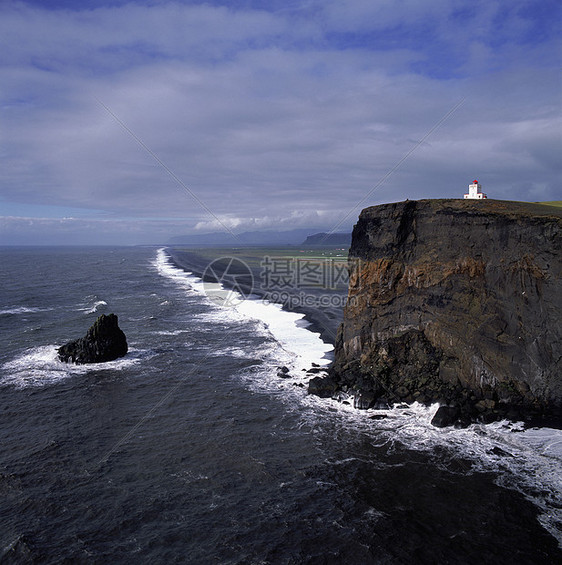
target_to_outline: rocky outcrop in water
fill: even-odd
[[[95,363],[111,361],[123,356],[128,352],[128,347],[125,334],[118,326],[118,318],[114,313],[107,315],[101,315],[89,329],[84,337],[69,342],[58,349],[58,356],[61,361],[79,364]]]
[[[348,301],[336,344],[335,359],[327,383],[314,382],[311,392],[337,390],[355,396],[361,409],[383,402],[438,402],[449,409],[441,411],[435,425],[464,424],[477,420],[488,422],[499,418],[547,420],[556,425],[562,424],[562,210],[535,204],[488,200],[422,200],[383,205],[364,209],[354,229],[349,258],[350,279]]]

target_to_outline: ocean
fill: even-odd
[[[241,564],[562,563],[562,431],[545,428],[524,429],[523,424],[502,422],[459,429],[436,429],[429,424],[437,406],[398,405],[388,411],[357,411],[347,404],[306,395],[307,371],[313,364],[328,365],[333,349],[308,327],[301,314],[253,299],[235,301],[232,307],[221,306],[207,296],[201,280],[172,264],[165,248],[79,248],[1,248],[0,295],[0,563],[152,563]],[[129,353],[122,359],[93,366],[74,366],[57,361],[56,347],[83,335],[100,313],[116,313],[129,342]],[[281,365],[289,369],[289,378],[277,376]]]

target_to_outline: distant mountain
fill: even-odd
[[[303,228],[285,231],[260,231],[244,232],[236,235],[236,237],[227,232],[216,232],[204,234],[177,236],[170,239],[168,243],[172,245],[207,246],[207,245],[230,246],[270,246],[301,245],[304,238],[310,235],[311,229]]]
[[[351,246],[351,233],[318,233],[313,235],[309,235],[303,243],[302,245],[309,246],[330,246],[334,245]]]

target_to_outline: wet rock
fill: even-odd
[[[125,335],[118,325],[118,318],[114,313],[106,315],[101,315],[88,330],[85,336],[76,340],[71,341],[58,348],[58,356],[61,361],[79,364],[97,363],[111,361],[124,356],[128,352],[128,347]]]
[[[503,457],[512,457],[514,456],[510,453],[496,446],[487,452],[490,454]]]
[[[431,424],[437,427],[441,428],[453,425],[456,421],[459,415],[459,411],[458,407],[454,406],[440,406],[436,413],[431,421]]]
[[[485,412],[478,417],[478,421],[484,424],[488,424],[497,421],[499,418],[499,414],[498,414],[494,412]]]
[[[363,210],[354,228],[349,257],[349,296],[335,344],[335,358],[330,373],[340,386],[358,390],[373,390],[393,403],[416,400],[428,404],[438,401],[445,406],[455,405],[462,409],[462,421],[489,421],[505,417],[560,420],[562,403],[562,262],[552,260],[562,254],[562,210],[530,203],[487,200],[480,202],[452,199],[411,201],[374,206]]]
[[[350,397],[348,393],[341,390],[337,390],[332,396],[333,399],[338,401],[344,404],[350,404],[349,399]]]
[[[390,409],[390,405],[391,403],[385,398],[380,398],[374,403],[373,408],[376,410],[388,410]]]
[[[495,401],[488,399],[484,399],[476,403],[475,407],[479,412],[483,413],[490,410],[494,409],[496,404]]]
[[[404,399],[410,395],[410,393],[408,389],[404,386],[399,386],[395,391],[399,398]]]
[[[370,391],[358,391],[354,397],[354,408],[364,410],[371,408],[374,404],[376,399],[374,392]]]
[[[330,398],[336,393],[337,389],[337,383],[328,377],[320,377],[318,376],[313,378],[309,381],[308,388],[308,393],[323,398]]]
[[[289,370],[286,366],[282,366],[277,368],[277,376],[281,378],[290,378]]]

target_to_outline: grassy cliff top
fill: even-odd
[[[544,202],[537,202],[537,204],[545,205],[549,206],[553,206],[558,208],[562,208],[562,201],[546,201]]]
[[[481,214],[504,215],[514,217],[533,217],[544,216],[562,219],[562,202],[555,201],[546,203],[540,203],[487,199],[480,200],[466,199],[425,199],[416,201],[416,208],[421,211],[426,210],[432,212],[463,212]],[[361,216],[366,217],[376,214],[386,207],[395,207],[401,203],[383,204],[366,208],[361,212]]]

